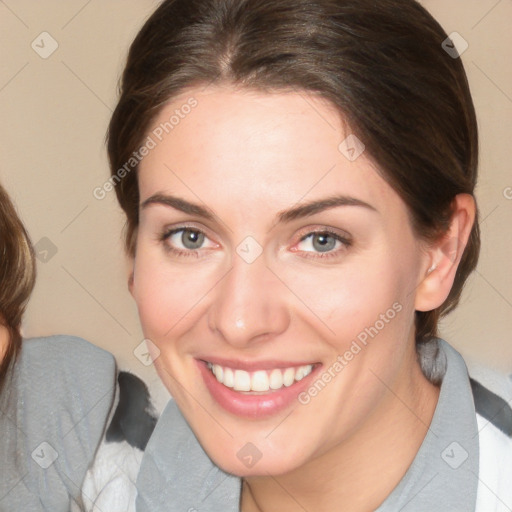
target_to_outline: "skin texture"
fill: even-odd
[[[139,180],[141,203],[156,194],[169,194],[211,209],[216,216],[211,221],[158,203],[142,207],[130,288],[137,304],[144,334],[154,343],[155,367],[208,454],[224,470],[245,477],[242,504],[244,512],[255,510],[333,510],[332,503],[343,503],[345,511],[374,510],[394,488],[412,461],[430,425],[439,392],[421,373],[414,349],[414,311],[433,309],[442,303],[447,296],[474,217],[474,203],[468,195],[456,197],[452,227],[443,242],[427,246],[413,233],[405,204],[379,174],[365,152],[352,163],[337,149],[350,132],[327,102],[303,93],[262,93],[219,86],[186,91],[163,108],[152,127],[160,125],[193,96],[198,104],[140,163]],[[402,308],[307,406],[298,402],[268,418],[242,418],[223,410],[209,394],[195,360],[215,356],[240,361],[271,360],[322,364],[319,375],[349,349],[353,340],[397,302]],[[373,207],[338,206],[288,222],[277,222],[277,213],[304,203],[335,195],[351,196]],[[187,250],[180,233],[164,240],[167,231],[186,225],[207,234],[201,249]],[[349,246],[338,241],[329,253],[319,252],[308,233],[328,229],[350,240]],[[262,247],[263,253],[250,265],[236,253],[237,246],[249,235]],[[250,441],[263,455],[252,468],[247,468],[235,454]],[[455,257],[446,257],[445,241],[456,240]],[[169,250],[173,248],[190,253],[182,256]]]

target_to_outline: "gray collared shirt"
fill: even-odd
[[[23,340],[20,357],[10,373],[0,396],[0,512],[67,512],[80,502],[80,489],[88,467],[92,460],[103,433],[114,398],[116,369],[112,355],[79,338],[67,336],[51,337]]]
[[[444,341],[440,339],[438,357],[446,359],[446,370],[442,381],[439,399],[429,430],[413,462],[402,479],[376,512],[430,512],[434,511],[471,512],[475,510],[479,465],[479,443],[475,408],[466,366],[460,354]],[[238,512],[241,492],[241,479],[223,472],[209,458],[202,448],[174,402],[170,401],[159,420],[146,449],[137,480],[137,512]]]

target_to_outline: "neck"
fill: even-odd
[[[249,477],[245,480],[242,492],[242,512],[269,512],[275,510],[283,512],[302,512],[307,509],[322,512],[337,509],[364,512],[378,508],[406,473],[421,445],[429,428],[438,400],[439,390],[424,377],[413,353],[408,372],[391,384],[387,383],[388,392],[373,413],[355,433],[332,449],[301,467],[285,475]],[[333,508],[333,503],[339,504]]]

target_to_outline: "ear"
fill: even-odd
[[[3,323],[3,321],[0,317],[0,363],[1,363],[9,346],[10,338],[9,332],[7,328]]]
[[[442,305],[450,293],[455,277],[457,269],[468,241],[476,217],[476,206],[473,196],[469,194],[458,194],[452,204],[452,215],[448,231],[436,241],[430,245],[426,251],[421,271],[419,284],[416,291],[415,310],[420,311],[431,311]]]
[[[131,230],[126,248],[128,275],[128,289],[133,298],[134,296],[134,275],[135,269],[136,247],[138,232],[138,226]]]
[[[133,298],[134,295],[134,280],[135,262],[135,258],[133,257],[129,257],[128,260],[128,279],[127,283],[128,285],[128,289]]]
[[[133,290],[134,277],[134,273],[132,270],[128,278],[128,288],[131,295],[133,296],[134,291]]]

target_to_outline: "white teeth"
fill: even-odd
[[[257,371],[252,374],[251,381],[251,391],[257,391],[261,392],[269,390],[269,378],[267,372],[263,370]]]
[[[305,365],[307,366],[302,366],[297,369],[295,376],[295,380],[299,381],[311,373],[312,369],[312,365]]]
[[[219,365],[213,365],[212,370],[218,381],[222,383],[223,381],[223,377],[224,373],[223,368]]]
[[[233,388],[234,386],[234,374],[232,369],[228,368],[227,367],[224,371],[224,377],[223,375],[224,380],[219,382],[223,383],[226,387]]]
[[[293,368],[288,368],[284,371],[283,378],[283,384],[287,387],[288,387],[292,385],[295,379],[295,369]]]
[[[234,390],[239,391],[251,391],[251,378],[250,374],[246,371],[242,370],[234,370]]]
[[[234,369],[216,364],[207,363],[208,368],[211,370],[217,381],[229,388],[233,388],[235,391],[250,392],[267,392],[270,390],[280,390],[283,386],[289,387],[295,382],[301,380],[311,373],[313,369],[313,365],[311,364],[298,367],[290,367],[283,370],[278,368],[271,370],[258,370],[250,373],[244,370]]]
[[[270,378],[269,387],[274,390],[280,389],[283,385],[283,376],[282,371],[278,369],[273,369],[270,374]]]

